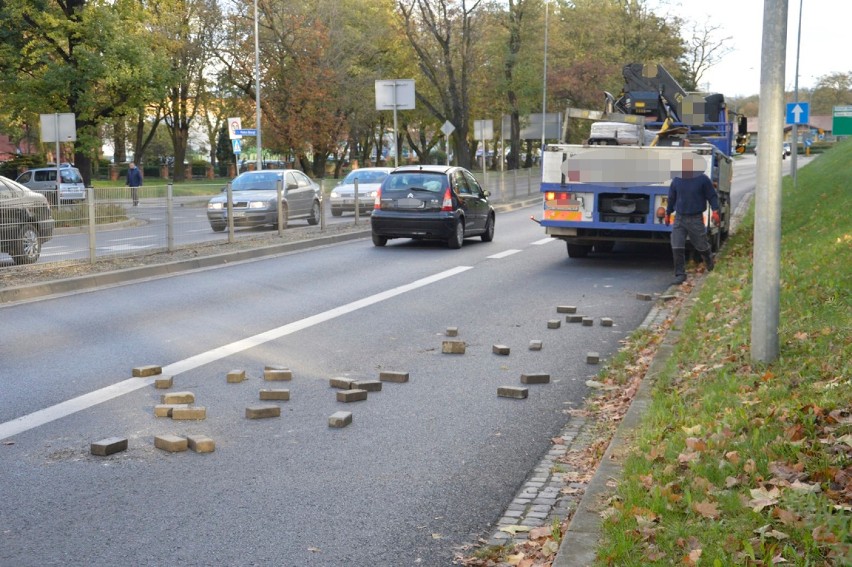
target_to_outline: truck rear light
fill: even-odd
[[[374,202],[374,210],[379,210],[381,207],[381,189],[376,190],[376,196]]]
[[[549,191],[545,193],[545,200],[550,201],[554,200],[556,195],[555,192]]]
[[[445,191],[441,211],[444,212],[452,212],[453,210],[452,198],[451,193],[449,187]]]

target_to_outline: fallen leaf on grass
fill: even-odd
[[[780,493],[777,487],[773,487],[769,492],[765,488],[761,487],[756,489],[751,489],[750,493],[752,497],[748,504],[752,508],[754,512],[760,512],[763,508],[777,504]]]
[[[706,450],[707,446],[705,441],[699,438],[693,437],[688,437],[685,441],[687,447],[692,451],[700,452]]]
[[[720,516],[717,503],[703,501],[701,502],[697,502],[693,504],[693,509],[703,517],[707,519],[718,519]]]
[[[703,549],[695,549],[690,552],[684,559],[684,563],[688,565],[697,565],[703,552]]]
[[[798,493],[808,494],[812,494],[817,493],[821,491],[821,486],[817,483],[811,484],[801,482],[797,480],[790,484],[791,489]]]
[[[776,518],[783,524],[789,526],[796,526],[800,524],[800,516],[796,513],[777,507],[772,510],[772,516]]]

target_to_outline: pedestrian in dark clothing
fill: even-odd
[[[138,197],[138,189],[142,184],[142,176],[141,172],[134,162],[130,162],[127,174],[127,179],[126,186],[130,187],[133,204],[134,207],[138,205],[139,198]]]
[[[674,224],[671,235],[671,243],[674,265],[674,284],[680,285],[686,281],[685,260],[686,239],[688,234],[691,243],[701,256],[708,271],[714,270],[714,261],[710,245],[707,238],[703,215],[709,202],[712,212],[711,218],[716,225],[720,224],[718,196],[712,182],[704,172],[695,170],[696,157],[684,156],[682,160],[682,174],[673,178],[669,189],[666,213],[666,223],[671,223],[671,213],[675,213]]]

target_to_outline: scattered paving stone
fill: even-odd
[[[598,364],[600,360],[599,353],[595,352],[589,352],[587,353],[586,362],[589,364]]]
[[[173,377],[166,377],[162,378],[156,379],[154,384],[156,389],[170,389],[173,385]]]
[[[576,313],[578,307],[574,306],[563,305],[561,306],[557,306],[557,313],[561,313],[565,314],[572,313],[570,314]]]
[[[652,298],[652,294],[642,293],[637,293],[636,295],[636,299],[644,301],[651,301],[653,297]]]
[[[290,398],[290,389],[261,389],[259,393],[259,399],[263,401],[288,401]]]
[[[180,452],[188,450],[188,442],[186,438],[180,436],[167,434],[165,435],[155,436],[154,442],[155,447],[170,452]]]
[[[583,321],[584,315],[573,314],[571,315],[566,316],[566,322],[571,323],[579,323]]]
[[[117,437],[112,437],[91,443],[90,449],[91,455],[102,456],[106,456],[126,450],[128,446],[128,442],[127,438]]]
[[[600,322],[601,326],[606,327],[612,327],[614,322],[613,323],[613,319],[606,317],[602,317]]]
[[[210,453],[215,451],[215,444],[214,440],[206,436],[201,435],[187,436],[187,444],[189,449],[197,453]]]
[[[584,317],[582,320],[582,325],[585,326],[593,326],[594,322],[593,318],[589,317]]]
[[[354,387],[355,380],[353,379],[342,377],[337,377],[329,379],[330,387],[340,389],[350,389]]]
[[[134,367],[132,370],[132,377],[148,377],[161,374],[162,370],[161,366],[155,365],[146,365],[148,366]]]
[[[366,390],[356,389],[352,389],[348,390],[344,390],[338,391],[336,395],[337,401],[349,403],[350,402],[363,401],[367,399],[368,393]]]
[[[561,326],[561,321],[559,320],[548,320],[547,324],[547,328],[550,329],[559,329]]]
[[[191,404],[195,402],[195,395],[191,392],[184,391],[180,392],[174,392],[161,395],[161,404]]]
[[[188,407],[188,404],[159,404],[154,407],[154,413],[155,417],[172,417],[172,413],[175,408],[181,408]]]
[[[466,343],[463,341],[442,341],[442,353],[449,354],[464,354],[466,349]]]
[[[245,414],[247,419],[259,419],[276,417],[280,417],[281,413],[281,409],[279,406],[271,404],[266,404],[262,405],[259,405],[247,407]]]
[[[362,380],[360,381],[356,381],[352,384],[354,389],[360,389],[365,390],[369,392],[380,392],[382,389],[382,382],[377,380]]]
[[[492,353],[500,355],[510,355],[510,347],[503,345],[496,344],[492,346]]]
[[[381,371],[379,377],[380,381],[389,382],[404,383],[409,381],[409,373],[405,372],[387,371]]]
[[[550,375],[545,373],[523,373],[520,378],[522,384],[545,384],[550,383]]]
[[[245,370],[238,369],[240,370],[232,370],[228,372],[227,377],[227,383],[240,383],[246,380],[246,374]]]
[[[206,419],[206,407],[198,406],[190,406],[188,407],[174,407],[171,413],[171,418],[174,420],[202,420]]]
[[[524,388],[507,386],[498,387],[498,392],[497,390],[498,397],[502,397],[518,399],[526,399],[528,396],[528,388]]]
[[[667,302],[677,298],[677,295],[671,294],[665,294],[660,296],[660,299]]]
[[[446,332],[446,336],[450,337],[454,337],[458,336],[458,327],[447,327]]]
[[[336,428],[342,428],[347,426],[352,423],[352,412],[341,411],[333,413],[328,419],[328,423],[329,427]]]
[[[278,366],[272,367],[267,366],[264,370],[264,380],[269,381],[287,381],[292,380],[293,375],[291,370],[287,368]]]
[[[531,340],[529,346],[529,350],[535,351],[539,351],[542,350],[542,344],[543,344],[541,340]]]

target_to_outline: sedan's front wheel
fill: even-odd
[[[314,226],[312,225],[317,225],[320,221],[321,212],[320,205],[318,201],[314,201],[312,205],[311,213],[308,219],[308,224]]]
[[[457,220],[455,225],[454,232],[448,240],[448,247],[451,249],[459,249],[462,247],[464,239],[464,221],[460,219]]]
[[[11,255],[15,264],[20,265],[37,263],[41,250],[41,241],[37,230],[33,224],[24,224],[21,228],[18,234],[18,238],[12,243]]]
[[[489,215],[486,226],[485,232],[481,236],[482,242],[489,242],[493,241],[494,236],[495,224],[495,219],[494,215]]]

